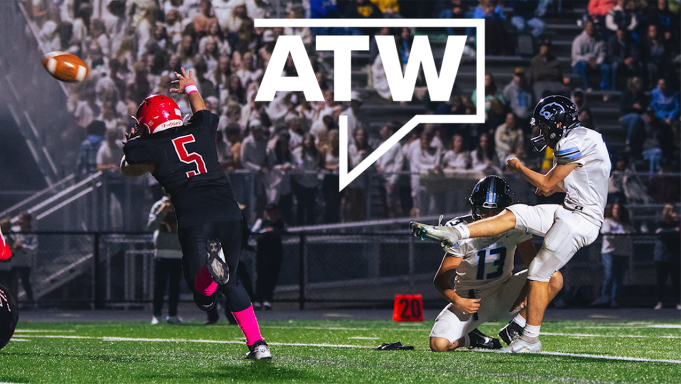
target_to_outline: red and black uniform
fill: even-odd
[[[242,214],[235,199],[229,182],[218,161],[215,140],[218,121],[218,116],[205,109],[195,113],[186,125],[167,129],[163,131],[133,138],[126,142],[124,148],[126,162],[131,165],[140,164],[148,164],[154,167],[153,175],[171,196],[178,223],[178,233],[183,255],[183,270],[188,286],[194,291],[197,304],[209,305],[214,299],[213,295],[209,298],[197,294],[194,287],[194,279],[201,268],[205,265],[207,256],[207,244],[209,240],[216,239],[220,241],[232,278],[219,288],[228,298],[233,311],[240,311],[250,306],[250,300],[245,290],[236,277],[242,238]]]

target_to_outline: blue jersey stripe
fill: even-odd
[[[579,151],[579,148],[577,147],[573,147],[571,148],[570,148],[562,150],[555,152],[554,156],[562,155],[571,152],[575,151]]]
[[[582,154],[581,152],[577,152],[577,153],[572,154],[561,157],[563,159],[573,159],[578,158],[582,156]]]

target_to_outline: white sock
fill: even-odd
[[[467,239],[470,237],[470,232],[466,225],[464,224],[459,224],[453,227],[459,234],[459,238],[460,240]]]
[[[524,318],[519,314],[517,315],[516,315],[512,321],[519,325],[519,326],[524,327],[526,326],[526,319]]]
[[[533,340],[538,339],[540,332],[540,327],[542,326],[535,326],[527,324],[526,325],[523,332],[523,338],[530,339],[528,340]]]

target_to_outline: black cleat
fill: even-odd
[[[230,273],[220,242],[216,239],[209,241],[207,248],[207,261],[206,265],[210,274],[215,282],[219,285],[224,285],[229,281]]]
[[[272,359],[268,344],[263,340],[258,340],[252,345],[248,345],[249,352],[246,356],[246,359],[258,360],[265,359],[267,360]]]
[[[498,339],[487,336],[480,331],[476,328],[468,334],[470,341],[469,348],[497,349],[502,348],[500,341]]]
[[[499,335],[502,340],[509,346],[515,338],[522,336],[525,327],[522,327],[518,324],[511,320],[505,327],[500,330]]]

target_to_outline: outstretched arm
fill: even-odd
[[[559,190],[558,185],[564,179],[579,165],[578,163],[560,164],[556,165],[545,175],[535,172],[523,165],[519,159],[515,158],[507,160],[507,169],[513,172],[521,174],[525,179],[537,188],[537,194],[548,195]]]
[[[193,114],[199,111],[207,109],[203,99],[198,90],[191,71],[187,72],[184,68],[181,68],[182,74],[175,72],[175,76],[179,79],[172,82],[177,84],[179,88],[174,88],[170,89],[170,93],[186,94],[188,95],[190,106]]]

